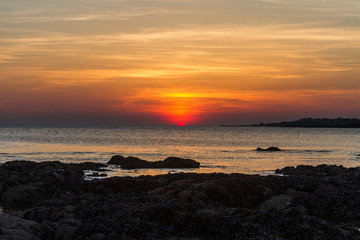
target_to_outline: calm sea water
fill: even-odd
[[[295,166],[301,164],[334,164],[352,167],[360,165],[360,129],[279,128],[249,127],[112,127],[0,127],[0,163],[13,160],[76,162],[91,161],[105,163],[114,155],[133,156],[152,161],[162,160],[170,156],[175,156],[194,159],[201,163],[201,168],[197,170],[177,170],[175,171],[208,172],[263,174],[272,173],[275,169],[287,166]],[[173,170],[122,170],[113,166],[110,176],[121,175],[162,174]],[[258,147],[269,147],[276,146],[285,151],[279,152],[259,152],[253,151]]]

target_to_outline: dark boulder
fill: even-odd
[[[276,147],[269,147],[265,149],[263,148],[258,147],[256,150],[257,151],[282,151],[280,148]]]
[[[200,163],[196,161],[189,159],[185,159],[177,157],[167,157],[163,162],[163,166],[164,164],[165,168],[198,168],[200,167]]]
[[[348,169],[344,168],[341,164],[340,166],[334,165],[328,165],[325,164],[316,166],[306,165],[299,165],[295,168],[296,167],[285,167],[282,169],[278,169],[274,172],[278,174],[289,175],[294,175],[313,176],[332,176],[341,175],[345,172],[350,172],[352,171],[357,172],[357,170],[355,169]]]
[[[127,169],[148,168],[150,168],[150,166],[149,162],[135,157],[130,156],[126,158],[120,155],[115,155],[106,163],[109,165],[118,165],[122,167],[120,168]]]
[[[200,163],[196,161],[189,159],[185,159],[177,157],[170,157],[162,161],[151,162],[134,157],[130,156],[126,158],[120,155],[116,155],[111,158],[111,160],[106,164],[113,165],[120,165],[121,168],[126,169],[152,168],[198,168],[200,167]]]
[[[82,162],[84,163],[80,163],[76,165],[78,166],[83,170],[89,170],[104,171],[106,170],[101,169],[107,167],[106,165],[101,163],[87,162]]]
[[[3,194],[2,199],[2,203],[5,207],[9,207],[15,209],[24,209],[31,206],[44,199],[45,199],[45,196],[44,191],[41,187],[33,185],[18,185],[20,186],[16,186],[8,188]]]
[[[34,222],[35,221],[26,220],[12,216],[1,213],[0,214],[0,239],[6,240],[8,239],[12,239],[17,240],[15,239],[28,240],[36,240],[41,239],[36,235],[39,235],[40,231],[39,233],[40,228],[38,223]]]

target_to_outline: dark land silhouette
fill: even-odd
[[[301,118],[301,119],[293,121],[286,121],[275,123],[264,123],[262,122],[258,124],[244,125],[222,125],[220,126],[227,127],[232,127],[236,126],[240,127],[245,126],[259,126],[264,127],[262,126],[271,127],[298,127],[321,128],[360,128],[360,119],[354,118],[337,118],[333,119],[325,118]]]

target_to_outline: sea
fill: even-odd
[[[342,165],[348,167],[360,167],[360,129],[322,128],[290,128],[268,127],[107,127],[103,126],[83,127],[75,127],[18,126],[14,127],[0,127],[0,163],[16,160],[37,161],[58,161],[66,163],[76,163],[88,161],[102,163],[108,162],[113,155],[131,156],[150,161],[159,161],[171,156],[193,159],[200,162],[201,166],[199,169],[148,169],[124,170],[115,165],[107,168],[108,177],[117,176],[132,176],[166,174],[180,172],[210,173],[214,172],[256,174],[264,175],[273,174],[276,169],[288,166],[330,164]],[[258,147],[266,148],[272,146],[278,147],[283,150],[279,152],[258,152],[254,150]],[[93,172],[85,172],[90,176]]]

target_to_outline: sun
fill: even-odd
[[[167,93],[164,98],[166,100],[167,104],[162,108],[162,112],[166,117],[168,121],[171,125],[175,125],[181,127],[188,126],[186,125],[193,124],[196,120],[196,116],[198,113],[198,106],[197,99],[189,93],[179,93],[173,94]]]
[[[199,122],[201,118],[202,110],[204,108],[203,100],[207,96],[201,93],[183,91],[179,90],[165,91],[162,88],[160,92],[154,95],[161,100],[159,100],[160,103],[154,111],[163,117],[166,123],[171,126],[176,126],[180,127],[191,126],[195,125]]]

